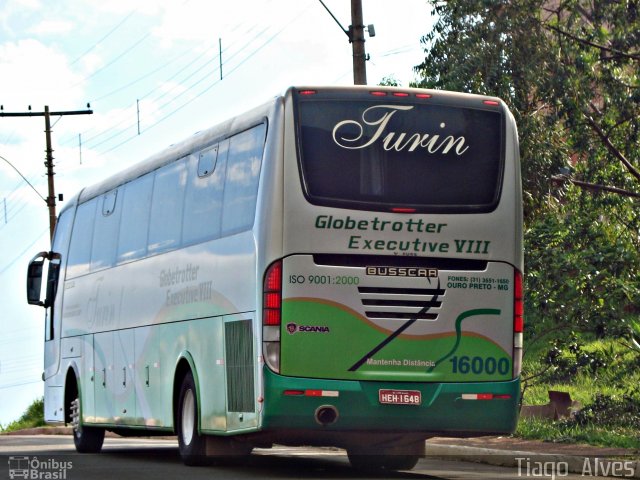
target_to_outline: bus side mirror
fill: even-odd
[[[47,252],[40,252],[29,263],[27,275],[27,297],[28,303],[32,305],[45,306],[45,302],[41,301],[42,279],[44,267],[44,262],[49,256]]]
[[[49,261],[47,278],[46,297],[43,306],[47,308],[52,306],[54,302],[57,293],[59,274],[61,262],[61,258],[60,254],[54,252],[50,252],[48,257]]]

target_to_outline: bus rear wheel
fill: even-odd
[[[424,455],[425,443],[422,439],[421,441],[392,446],[361,446],[349,448],[347,450],[349,460],[353,468],[365,471],[377,471],[384,470],[388,471],[407,470],[411,470]]]
[[[102,428],[82,425],[81,418],[81,406],[79,396],[76,396],[70,404],[70,416],[73,429],[73,436],[75,448],[78,453],[99,453],[103,445],[105,434],[105,430]]]
[[[177,424],[177,433],[181,458],[186,465],[202,465],[205,461],[205,448],[206,446],[205,437],[199,434],[198,429],[198,405],[195,384],[192,373],[188,372],[185,376],[182,383],[179,396],[178,409],[176,418]]]
[[[364,471],[375,471],[384,470],[388,471],[409,470],[415,467],[420,458],[420,455],[366,455],[348,452],[349,461],[353,468]]]

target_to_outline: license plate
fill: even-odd
[[[405,405],[421,405],[421,391],[403,390],[381,389],[379,392],[379,402],[382,404]]]

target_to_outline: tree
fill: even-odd
[[[430,0],[438,19],[433,30],[422,38],[426,56],[424,62],[415,67],[419,86],[472,92],[500,96],[510,105],[519,126],[525,197],[528,307],[539,323],[569,324],[600,333],[623,333],[625,317],[638,319],[640,300],[640,288],[637,280],[640,263],[640,141],[638,121],[640,117],[640,9],[638,0],[624,2],[573,0],[453,0],[445,2]]]

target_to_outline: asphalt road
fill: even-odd
[[[487,465],[459,460],[455,458],[441,459],[428,457],[421,460],[413,470],[401,472],[365,473],[352,469],[343,450],[328,448],[293,448],[278,446],[271,449],[257,449],[248,457],[240,461],[227,461],[201,467],[187,467],[181,463],[176,440],[106,438],[102,453],[94,455],[83,455],[75,453],[71,436],[49,435],[28,436],[0,436],[0,478],[27,478],[74,480],[87,479],[95,480],[160,479],[214,479],[229,480],[252,479],[374,479],[387,478],[410,479],[494,479],[553,478],[576,479],[584,477],[559,470],[554,471],[554,466],[522,463],[521,469]]]

